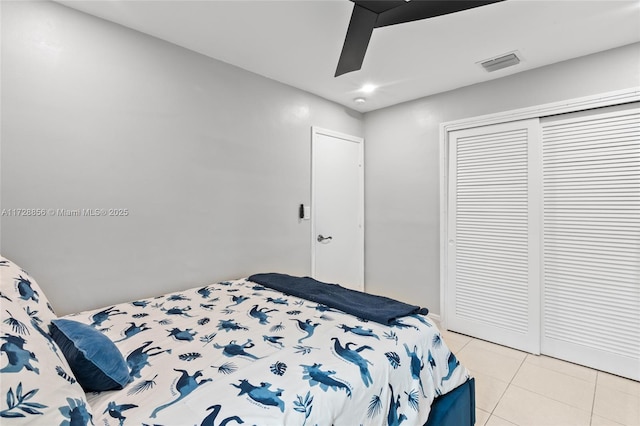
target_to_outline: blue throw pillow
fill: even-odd
[[[122,355],[113,342],[99,331],[86,324],[66,319],[53,319],[51,326],[51,335],[61,349],[73,372],[78,382],[85,391],[103,391],[123,388],[130,380],[128,367]]]

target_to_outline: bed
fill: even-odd
[[[65,316],[57,317],[36,281],[16,265],[0,257],[2,323],[0,416],[2,424],[83,425],[323,425],[446,425],[465,426],[474,424],[474,381],[447,347],[434,323],[420,309],[380,324],[375,316],[381,309],[372,309],[375,320],[366,319],[368,312],[355,316],[324,303],[296,296],[295,289],[275,290],[269,280],[282,278],[310,294],[302,284],[316,285],[315,280],[271,274],[261,274]],[[326,284],[318,283],[318,294],[325,294]],[[338,285],[327,290],[343,291]]]

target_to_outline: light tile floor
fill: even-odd
[[[640,426],[640,383],[571,363],[544,356],[537,356],[459,334],[442,330],[443,338],[462,364],[469,369],[476,380],[476,426],[482,426]]]

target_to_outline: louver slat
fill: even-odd
[[[640,264],[640,111],[633,111],[570,119],[548,123],[543,128],[543,333],[542,341],[543,351],[549,348],[551,355],[563,357],[570,356],[596,367],[638,379],[640,374]]]

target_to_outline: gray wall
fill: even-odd
[[[315,125],[358,136],[363,136],[363,115],[315,96],[153,38],[49,2],[2,2],[1,208],[86,209],[127,208],[127,217],[1,217],[1,252],[28,270],[41,284],[58,313],[63,314],[259,272],[276,270],[296,274],[310,274],[310,222],[297,220],[297,204],[310,202],[310,126]]]
[[[439,129],[440,123],[470,117],[640,86],[640,43],[568,61],[495,80],[428,97],[365,114],[366,166],[366,285],[369,292],[382,292],[389,296],[427,306],[435,313],[439,313]]]
[[[301,275],[310,273],[309,223],[296,220],[296,205],[310,200],[310,125],[316,125],[366,138],[366,290],[427,306],[439,313],[439,234],[438,131],[441,122],[578,97],[640,85],[640,45],[629,46],[433,96],[362,115],[312,95],[144,35],[48,2],[2,2],[0,177],[0,208],[66,209],[128,208],[128,217],[0,217],[0,250],[37,277],[58,312],[62,314],[272,269]]]

